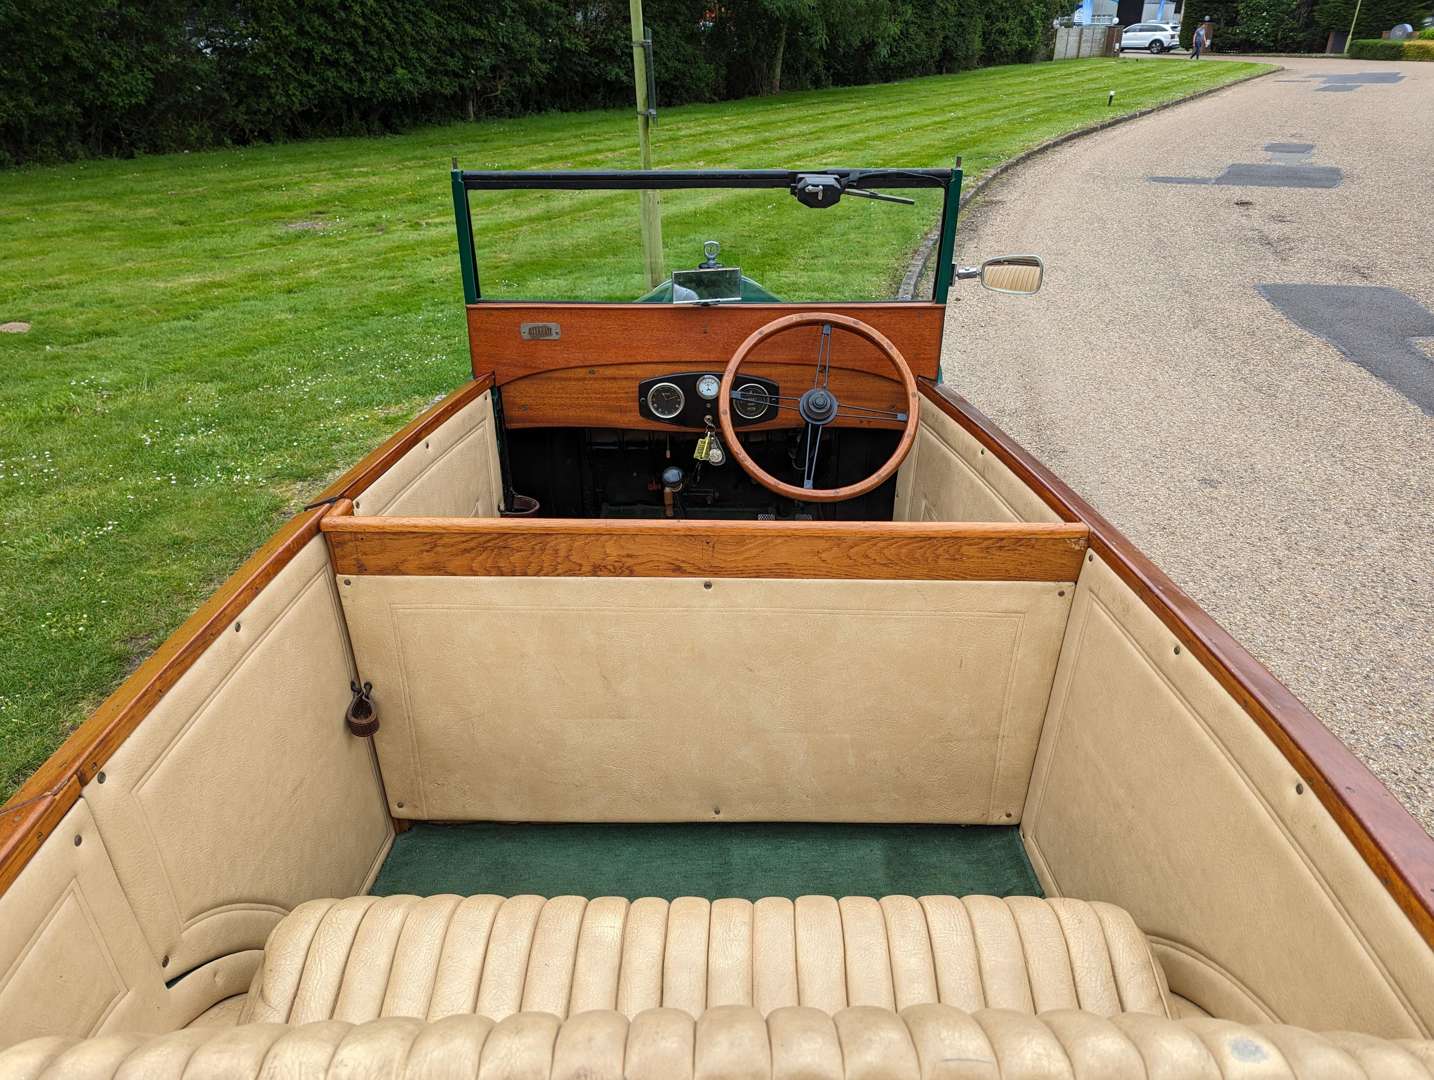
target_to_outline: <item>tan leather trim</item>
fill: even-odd
[[[419,819],[552,821],[769,820],[1013,823],[1019,820],[1055,658],[1072,598],[1069,584],[1036,582],[855,581],[762,579],[407,577],[345,575],[338,580],[358,665],[372,685],[383,724],[374,738],[392,815]],[[672,689],[697,672],[713,679],[710,696],[692,702]],[[754,653],[754,642],[783,643]]]
[[[497,517],[501,496],[496,430],[491,391],[485,391],[426,434],[363,491],[353,496],[353,513],[365,516],[394,515],[448,517]]]
[[[61,1038],[32,1041],[0,1054],[0,1073],[14,1080],[63,1077],[73,1080],[112,1080],[139,1075],[154,1080],[255,1080],[259,1077],[324,1075],[352,1080],[522,1077],[539,1080],[921,1080],[937,1077],[979,1077],[989,1080],[1069,1080],[1071,1076],[1119,1080],[1149,1080],[1154,1076],[1221,1080],[1428,1080],[1434,1077],[1434,1042],[1394,1041],[1342,1032],[1318,1034],[1289,1026],[1246,1026],[1203,1018],[1174,1020],[1137,1013],[1107,1018],[1065,1009],[1034,1017],[1001,1010],[964,1011],[942,1004],[922,1004],[898,1012],[876,1007],[850,1007],[832,1016],[810,1008],[782,1008],[765,1017],[750,1007],[726,1006],[709,1009],[697,1021],[673,1008],[648,1010],[631,1019],[610,1011],[591,1011],[563,1021],[547,1013],[518,1012],[497,1023],[483,1016],[455,1016],[429,1023],[415,1018],[393,1018],[356,1025],[333,1021],[305,1025],[251,1024],[236,1028],[193,1028],[156,1038],[126,1037],[79,1043]]]
[[[1078,585],[1032,777],[1022,832],[1047,892],[1107,900],[1130,911],[1144,931],[1160,942],[1172,989],[1213,1014],[1262,1015],[1313,1027],[1347,1026],[1387,1035],[1427,1035],[1434,1021],[1434,954],[1298,773],[1230,695],[1105,561],[1092,551]]]
[[[420,414],[340,476],[321,493],[319,498],[326,500],[341,497],[354,498],[366,491],[400,459],[409,453],[418,442],[440,428],[453,416],[480,395],[489,391],[493,385],[491,374],[483,374],[462,385]]]
[[[1434,949],[1434,841],[1374,775],[1297,698],[1087,502],[952,389],[926,382],[921,385],[921,393],[998,456],[1065,521],[1086,523],[1091,529],[1091,549],[1105,560],[1230,695],[1300,775],[1427,944]]]
[[[120,885],[86,799],[79,800],[60,823],[53,842],[45,845],[27,867],[24,875],[0,899],[0,1047],[41,1035],[87,1036],[114,1030],[160,1032],[184,1025],[219,999],[242,992],[260,963],[258,950],[228,956],[167,989],[165,972],[151,954],[132,908]]]
[[[1006,464],[926,397],[920,399],[920,430],[915,447],[898,474],[893,521],[1057,522],[1062,519],[1024,482],[1018,478]]]
[[[231,629],[212,644],[105,765],[105,782],[87,785],[85,795],[157,962],[168,959],[167,972],[179,973],[225,954],[262,947],[269,931],[292,906],[317,894],[355,892],[375,872],[391,836],[370,745],[348,735],[343,723],[352,673],[340,610],[322,538],[316,537],[274,578]]]

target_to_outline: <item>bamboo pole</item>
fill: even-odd
[[[641,0],[629,0],[639,145],[641,169],[652,169],[651,131],[654,103],[649,100],[648,52],[645,43],[646,35]],[[642,246],[648,288],[655,288],[667,278],[663,266],[660,197],[657,191],[643,191],[639,193]]]

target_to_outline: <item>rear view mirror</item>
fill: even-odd
[[[980,279],[983,286],[994,291],[1015,294],[1034,294],[1041,288],[1043,276],[1043,261],[1036,255],[1008,255],[987,260],[980,266]]]

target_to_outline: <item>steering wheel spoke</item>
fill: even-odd
[[[904,411],[899,411],[846,404],[841,404],[837,411],[837,417],[868,420],[872,419],[889,420],[895,422],[905,423],[908,419],[908,413]]]
[[[824,425],[807,423],[805,431],[805,446],[803,472],[803,488],[808,491],[813,489],[819,450]]]

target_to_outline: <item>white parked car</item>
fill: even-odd
[[[1168,49],[1175,49],[1179,47],[1179,26],[1163,23],[1140,23],[1124,28],[1118,50],[1146,50],[1156,54],[1162,53]]]

